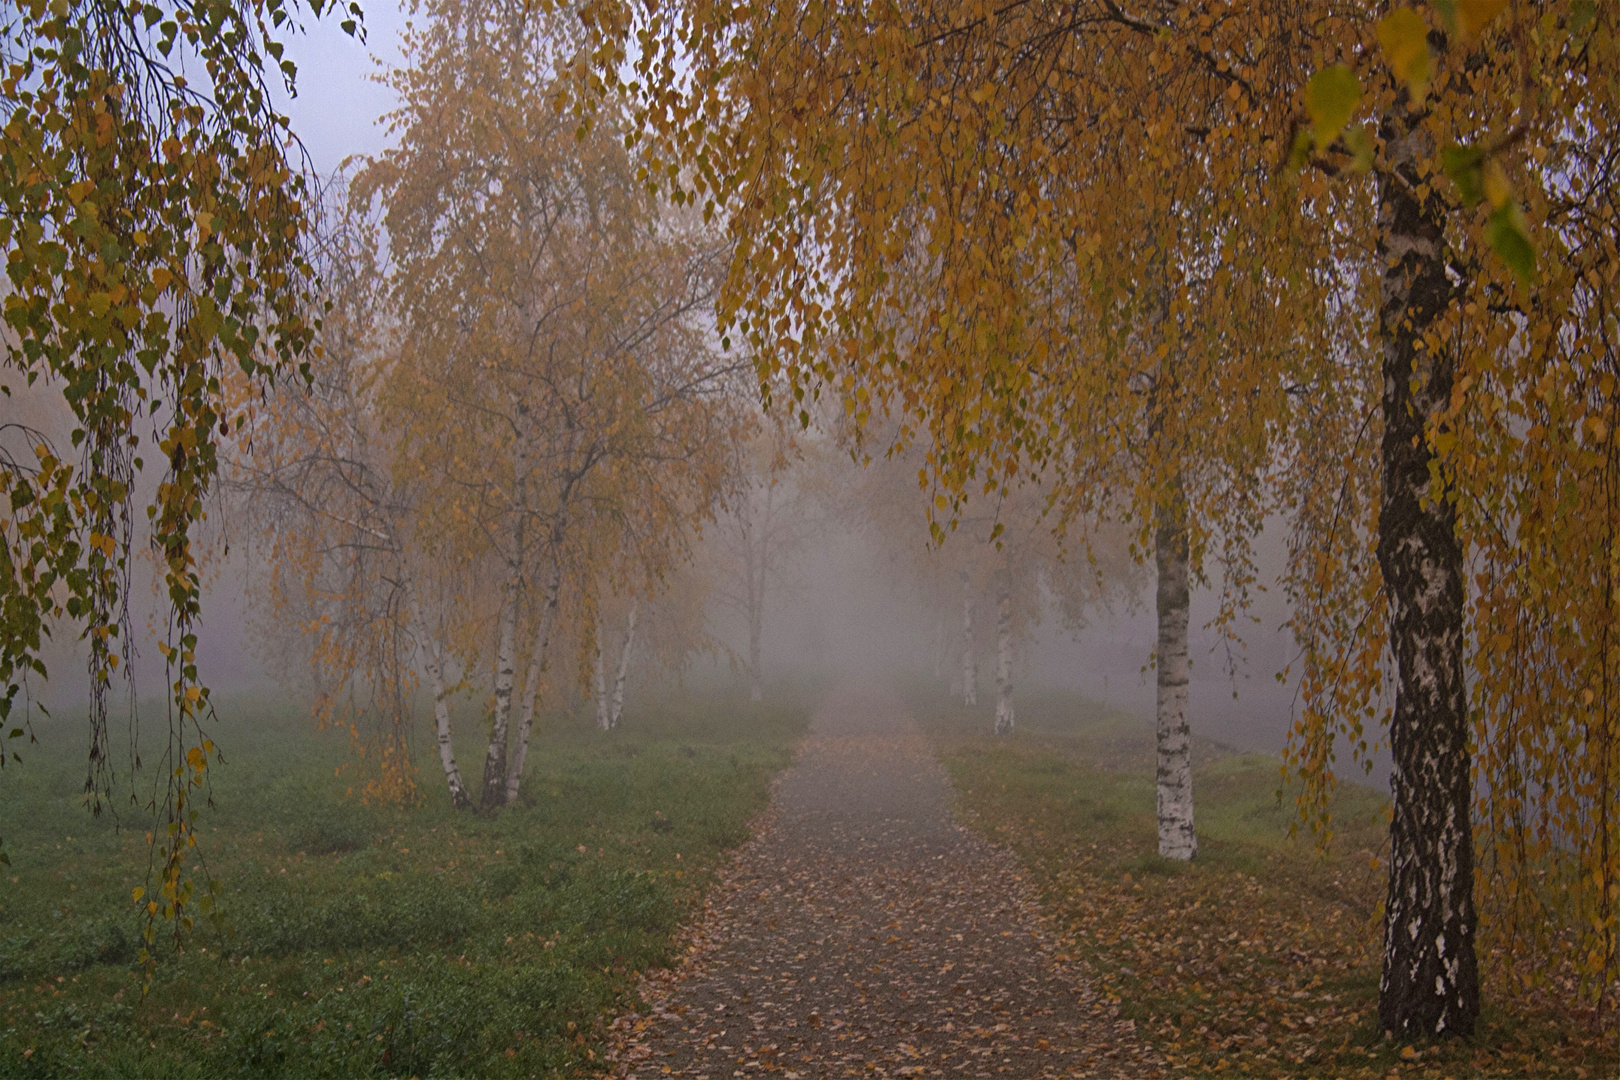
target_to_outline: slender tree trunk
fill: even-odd
[[[962,692],[965,705],[971,707],[977,705],[977,674],[973,630],[973,599],[971,589],[970,577],[967,571],[961,571],[962,593],[962,624],[963,640],[962,663]]]
[[[448,696],[444,679],[443,656],[438,642],[434,641],[427,655],[427,671],[431,691],[433,695],[436,739],[442,766],[445,772],[453,807],[459,810],[471,806],[471,799],[464,786],[453,751]]]
[[[529,470],[527,434],[522,427],[527,415],[527,406],[518,403],[518,429],[513,448],[513,486],[511,507],[517,514],[512,540],[512,551],[507,564],[508,575],[498,620],[494,684],[494,712],[483,774],[479,808],[491,813],[501,804],[508,761],[508,734],[515,668],[515,635],[524,584],[528,521],[527,493]]]
[[[602,620],[599,612],[595,629],[593,689],[597,707],[597,721],[599,729],[606,731],[612,726],[607,695],[605,669],[604,638]]]
[[[997,701],[994,731],[1000,736],[1012,733],[1015,722],[1012,673],[1013,659],[1012,612],[1010,573],[1004,569],[996,572],[997,610]]]
[[[1379,1011],[1382,1028],[1400,1037],[1471,1034],[1479,1008],[1473,896],[1473,845],[1471,825],[1471,762],[1464,669],[1464,556],[1442,477],[1438,491],[1426,425],[1450,402],[1455,362],[1435,332],[1451,301],[1452,288],[1446,272],[1445,205],[1419,166],[1433,157],[1432,143],[1402,109],[1383,118],[1386,153],[1392,170],[1379,178],[1379,256],[1384,270],[1380,300],[1384,436],[1378,555],[1390,612],[1390,643],[1396,669],[1396,697],[1391,729],[1393,811]]]
[[[751,590],[749,608],[749,656],[748,667],[750,683],[750,699],[755,702],[762,701],[761,646],[763,615],[763,579],[756,590]]]
[[[1178,489],[1158,512],[1155,532],[1158,632],[1157,659],[1157,802],[1159,853],[1166,858],[1187,861],[1196,855],[1188,712],[1189,662],[1188,632],[1190,599],[1189,542],[1184,501]]]
[[[946,621],[943,613],[936,613],[935,630],[932,653],[933,677],[936,682],[942,678],[942,669],[948,645],[945,627]]]
[[[622,712],[627,678],[634,641],[637,615],[637,606],[633,600],[627,614],[626,631],[614,682],[609,722],[611,727],[617,728]]]
[[[526,761],[526,755],[546,660],[546,653],[558,606],[562,575],[561,564],[554,558],[552,572],[544,594],[528,670],[516,739],[504,786],[504,803],[509,804],[517,800]]]
[[[486,753],[481,796],[481,809],[488,811],[498,807],[503,800],[507,761],[509,720],[515,670],[515,634],[521,590],[521,570],[513,564],[508,569],[508,578],[498,622],[494,688],[494,709],[490,742]]]

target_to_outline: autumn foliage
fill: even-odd
[[[1018,536],[993,520],[981,544],[1030,543],[1047,526],[1081,552],[1108,529],[1157,573],[1160,855],[1195,856],[1185,651],[1191,591],[1218,594],[1217,627],[1235,636],[1258,579],[1254,538],[1276,520],[1292,530],[1285,574],[1302,692],[1283,778],[1296,782],[1301,820],[1329,843],[1339,771],[1386,745],[1394,760],[1379,1025],[1404,1037],[1471,1033],[1484,985],[1504,993],[1573,958],[1589,1001],[1613,996],[1620,959],[1620,465],[1615,304],[1620,212],[1615,186],[1619,9],[1589,0],[1456,0],[1384,5],[1126,0],[736,4],[723,0],[421,6],[396,73],[395,148],[352,166],[318,216],[263,86],[285,3],[74,4],[21,5],[4,26],[5,367],[59,391],[75,417],[71,451],[16,423],[0,427],[4,719],[42,670],[41,643],[59,620],[83,627],[93,675],[89,795],[106,790],[107,686],[129,655],[130,558],[138,536],[151,540],[167,596],[170,729],[156,795],[162,872],[146,912],[189,924],[193,887],[181,874],[212,746],[195,727],[209,700],[195,662],[199,583],[194,534],[225,453],[269,564],[267,603],[304,632],[323,720],[348,723],[369,762],[367,795],[409,802],[418,785],[404,737],[420,682],[430,697],[452,801],[491,813],[517,799],[538,702],[570,676],[605,672],[603,627],[657,600],[706,521],[758,494],[739,478],[756,396],[807,426],[822,399],[836,402],[853,445],[913,463],[932,542],[979,527],[982,505],[1020,507]],[[451,700],[466,692],[490,724],[480,780],[464,783],[451,746]],[[175,49],[208,66],[207,97],[169,66]],[[162,473],[143,521],[133,491],[144,468]],[[1010,641],[1012,584],[1003,566],[995,585]]]
[[[1307,819],[1323,830],[1339,752],[1389,738],[1396,760],[1383,1024],[1394,1031],[1467,1032],[1479,1004],[1473,969],[1476,900],[1488,940],[1521,943],[1548,932],[1581,957],[1594,995],[1614,980],[1620,894],[1610,629],[1613,198],[1611,155],[1616,27],[1606,5],[1463,0],[1385,10],[1328,4],[906,3],[798,8],[674,0],[587,6],[593,63],[580,65],[582,114],[598,94],[628,94],[651,149],[649,175],[725,223],[736,245],[720,306],[734,337],[789,380],[795,399],[836,393],[858,423],[888,411],[901,418],[899,441],[922,440],[942,515],[1046,462],[1063,470],[1075,508],[1107,505],[1187,550],[1195,578],[1209,565],[1237,611],[1252,577],[1246,543],[1270,513],[1287,513],[1299,529],[1288,579],[1303,656],[1304,697],[1291,758]]]

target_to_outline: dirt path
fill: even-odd
[[[744,848],[718,890],[697,936],[702,948],[674,977],[646,988],[651,1016],[622,1018],[615,1030],[619,1075],[636,1078],[761,1076],[1128,1077],[1158,1075],[1152,1056],[1087,990],[1078,971],[1051,952],[1014,858],[954,823],[949,812],[949,781],[897,698],[878,692],[845,690],[824,702],[800,756],[781,782],[768,829]]]

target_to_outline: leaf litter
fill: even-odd
[[[1091,986],[1076,958],[1057,951],[1041,920],[1032,884],[1013,856],[952,820],[950,781],[899,700],[876,691],[835,692],[817,716],[795,763],[781,779],[763,830],[740,850],[685,944],[685,960],[677,970],[648,974],[641,985],[645,1011],[620,1016],[610,1031],[608,1057],[621,1078],[755,1076],[1147,1077],[1162,1074],[1161,1059],[1136,1036],[1133,1023]]]

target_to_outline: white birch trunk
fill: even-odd
[[[1379,1017],[1381,1029],[1398,1040],[1472,1034],[1480,1009],[1472,806],[1475,794],[1467,684],[1467,559],[1446,470],[1436,471],[1431,427],[1452,407],[1459,360],[1445,328],[1459,292],[1451,277],[1454,251],[1448,239],[1451,205],[1425,172],[1436,148],[1426,126],[1399,99],[1381,121],[1386,163],[1379,177],[1378,259],[1382,269],[1379,316],[1383,394],[1382,484],[1377,551],[1389,608],[1388,646],[1394,665],[1395,702],[1389,725],[1392,800]]]
[[[971,707],[977,705],[977,677],[973,630],[973,602],[969,574],[963,570],[961,577],[963,591],[962,604],[962,624],[963,640],[962,663],[962,692],[964,705]]]
[[[514,564],[508,568],[508,580],[498,623],[494,686],[494,709],[490,742],[486,753],[481,798],[482,809],[491,810],[501,804],[507,768],[508,730],[515,668],[514,655],[516,626],[521,588],[521,573]]]
[[[637,613],[637,606],[633,601],[627,613],[626,632],[614,682],[609,720],[609,726],[615,729],[618,725],[622,711],[631,654],[634,643]]]
[[[1158,630],[1157,663],[1157,801],[1159,852],[1165,858],[1187,861],[1196,855],[1188,714],[1189,656],[1188,640],[1190,593],[1189,568],[1189,541],[1182,502],[1177,496],[1170,506],[1159,510],[1155,536]]]
[[[1012,612],[1010,574],[1004,570],[996,573],[997,599],[997,699],[994,731],[1000,736],[1012,733],[1015,722],[1012,673],[1013,659]]]
[[[515,746],[505,779],[504,802],[508,805],[517,800],[526,760],[526,755],[542,677],[545,665],[545,656],[558,605],[562,574],[560,563],[554,562],[552,574],[544,595],[530,659]]]
[[[602,621],[599,613],[595,629],[593,685],[593,691],[597,708],[597,722],[600,730],[609,730],[611,726],[605,672],[604,639]]]
[[[447,689],[445,685],[442,652],[436,640],[428,653],[426,666],[434,701],[435,735],[441,761],[446,776],[453,807],[457,809],[463,809],[471,805],[471,799],[464,786],[453,751]]]

